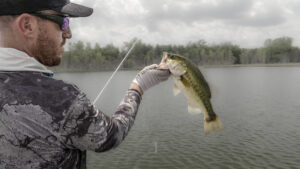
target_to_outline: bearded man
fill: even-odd
[[[69,2],[69,0],[0,0],[0,7],[0,169],[86,169],[86,150],[102,152],[118,146],[124,139],[134,122],[141,99],[143,93],[149,88],[168,78],[170,74],[168,70],[158,70],[156,65],[152,65],[145,68],[135,78],[113,116],[109,117],[94,107],[84,93],[75,86],[53,78],[53,72],[48,70],[46,66],[54,66],[59,65],[64,51],[63,45],[72,37],[71,29],[69,25],[69,19],[73,17],[82,17],[91,16],[93,9]]]

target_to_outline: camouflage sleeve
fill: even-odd
[[[71,149],[90,150],[97,152],[102,152],[110,149],[115,147],[119,145],[128,133],[134,122],[141,99],[141,95],[137,91],[133,90],[128,90],[125,96],[114,115],[111,118],[95,108],[86,97],[83,93],[79,94],[76,100],[66,114],[65,119],[61,126],[62,139],[66,147],[71,148]]]

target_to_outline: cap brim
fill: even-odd
[[[93,13],[93,9],[88,7],[83,6],[78,4],[72,3],[70,3],[66,5],[59,11],[65,14],[67,14],[71,17],[85,17],[89,16]]]

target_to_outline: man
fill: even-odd
[[[133,124],[141,99],[141,95],[149,88],[169,78],[169,70],[156,70],[156,65],[148,66],[137,75],[113,116],[109,117],[95,108],[80,90],[74,86],[52,78],[53,73],[44,66],[54,66],[60,63],[63,52],[63,46],[72,36],[68,17],[84,17],[92,14],[93,9],[72,3],[67,0],[0,0],[0,7],[0,169],[86,169],[86,150],[101,152],[114,148],[122,142]]]

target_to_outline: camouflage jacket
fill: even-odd
[[[1,70],[1,49],[0,52],[0,169],[86,169],[86,150],[101,152],[108,150],[115,147],[120,144],[127,134],[133,124],[141,100],[141,96],[136,90],[128,90],[113,116],[109,117],[94,107],[84,93],[82,93],[76,86],[48,77],[49,73],[41,71],[7,71]]]

